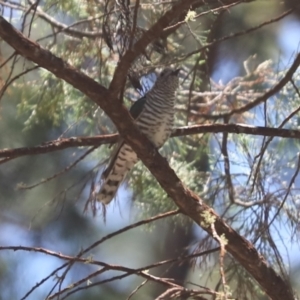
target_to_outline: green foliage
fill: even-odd
[[[57,127],[60,126],[65,125],[69,126],[83,124],[85,127],[84,132],[89,133],[93,132],[95,128],[95,114],[97,107],[93,102],[89,101],[77,90],[65,82],[58,79],[52,74],[44,70],[40,70],[36,76],[39,79],[29,80],[24,83],[16,83],[14,86],[22,91],[21,101],[17,104],[19,116],[25,117],[26,121],[24,123],[25,129],[29,129],[38,124],[46,124],[50,123]]]
[[[156,212],[163,211],[172,210],[176,208],[174,202],[170,200],[168,196],[159,185],[155,179],[143,164],[139,163],[133,170],[130,179],[130,184],[134,192],[134,200],[138,202],[138,205],[143,207],[144,212],[150,215]],[[202,172],[200,172],[194,167],[195,161],[188,163],[184,160],[184,156],[182,156],[178,153],[173,153],[169,161],[170,165],[179,177],[180,179],[184,181],[185,185],[197,193],[201,192],[204,184],[203,180],[204,180]],[[184,153],[185,145],[181,144],[180,150]],[[167,143],[166,150],[170,147],[170,143]],[[177,146],[179,143],[177,140]]]
[[[88,7],[88,2],[84,1],[77,1],[79,2],[71,1],[63,1],[51,0],[48,0],[44,1],[44,6],[46,11],[50,9],[55,11],[56,13],[61,12],[65,13],[75,18],[85,18],[89,16],[87,11],[89,6]]]
[[[251,27],[272,19],[275,15],[283,12],[283,5],[277,1],[254,1],[246,4],[223,8],[217,11],[210,4],[188,11],[182,26],[160,42],[164,51],[158,52],[150,45],[147,51],[149,58],[141,57],[134,62],[131,71],[136,71],[137,78],[161,67],[173,65],[182,69],[176,107],[176,126],[213,123],[212,115],[226,112],[251,102],[271,88],[284,76],[286,67],[278,66],[278,38],[282,22],[262,26],[259,30],[217,43],[209,50],[202,47],[238,31],[244,32]],[[225,172],[224,133],[177,137],[170,140],[161,151],[182,181],[216,210],[224,220],[242,235],[251,240],[272,266],[280,272],[283,265],[277,255],[285,251],[279,248],[286,245],[285,235],[295,237],[299,232],[298,153],[300,148],[299,140],[251,136],[243,134],[229,134],[226,145],[230,164],[230,182]],[[1,224],[17,223],[17,227],[27,228],[29,223],[35,231],[30,243],[37,246],[52,243],[75,255],[84,246],[99,238],[105,225],[99,230],[99,224],[92,228],[91,223],[99,221],[81,213],[91,185],[96,174],[102,167],[88,173],[100,160],[102,164],[112,150],[103,145],[80,164],[64,173],[63,170],[82,154],[82,149],[65,150],[58,153],[15,160],[1,170],[1,201],[3,209]],[[64,135],[71,130],[72,135],[110,133],[116,129],[101,109],[77,90],[47,71],[40,69],[33,73],[23,76],[7,89],[7,95],[12,95],[13,100],[5,97],[1,118],[5,121],[5,126],[0,123],[2,129],[1,148],[35,145],[47,140]],[[107,40],[115,37],[121,17],[119,1],[109,1],[105,9],[105,1],[44,0],[38,3],[39,7],[56,21],[82,33],[81,38],[68,32],[45,18],[40,19],[39,12],[27,6],[11,14],[19,19],[14,24],[19,27],[24,22],[24,33],[41,43],[43,47],[49,50],[106,87],[108,87],[119,58],[117,51],[109,48]],[[245,113],[232,115],[227,119],[219,118],[217,122],[243,123],[254,125],[299,129],[300,83],[300,71],[283,89],[266,102]],[[129,178],[129,186],[133,191],[133,199],[141,214],[146,217],[177,208],[141,162],[133,170]],[[137,238],[132,234],[129,243],[127,237],[119,243],[114,240],[113,251],[103,256],[103,248],[92,253],[92,257],[115,259],[112,254],[126,262],[125,247],[134,256],[141,255],[141,245],[145,240],[145,256],[139,262],[135,257],[128,261],[143,265],[160,259],[152,248],[164,248],[161,231],[153,226],[150,239],[143,231]],[[226,255],[225,263],[227,284],[222,287],[226,290],[229,286],[235,298],[262,299],[261,289],[238,264]],[[172,4],[156,1],[152,3],[141,1],[138,13],[137,25],[147,30]],[[12,68],[13,77],[29,66],[20,59],[15,65],[9,63],[1,69],[0,80],[1,88]],[[127,79],[122,100],[128,108],[139,96]],[[30,191],[14,191],[17,183],[23,182],[27,185],[51,176],[56,178]],[[23,278],[14,274],[7,275],[8,266],[4,258],[0,263],[0,277],[9,278],[10,285],[23,286],[16,278]],[[107,286],[101,292],[101,297],[108,299],[124,299],[123,291]],[[190,231],[191,226],[187,225],[185,216],[174,216],[173,229],[183,227]],[[126,216],[130,213],[117,210],[109,221],[118,227],[119,215]],[[5,50],[1,42],[0,65],[12,54],[10,48]],[[150,287],[146,292],[142,290],[140,299],[154,299],[153,292]],[[189,240],[177,253],[194,250]],[[208,249],[205,239],[198,239],[200,249]],[[134,241],[138,251],[131,249],[130,241]],[[88,285],[97,281],[93,278],[84,282]],[[174,237],[174,243],[182,240],[182,236]],[[87,33],[102,33],[91,38]],[[230,196],[230,183],[233,190],[233,202]],[[104,24],[111,30],[104,34]],[[17,221],[7,221],[12,214]],[[219,272],[213,271],[215,279],[219,276]],[[212,220],[205,216],[209,227]],[[27,1],[21,1],[21,5],[28,5]],[[278,213],[276,220],[271,224],[272,219]],[[72,287],[73,280],[65,286]],[[201,265],[201,272],[205,271],[205,266]],[[130,7],[131,13],[134,8],[133,2]],[[20,299],[19,294],[12,298]],[[214,270],[210,264],[207,269]],[[178,23],[175,19],[171,26]],[[215,83],[210,77],[217,78]],[[181,282],[187,282],[187,276]],[[52,175],[60,172],[58,177]],[[61,197],[56,196],[62,191]],[[296,180],[291,179],[295,174]]]

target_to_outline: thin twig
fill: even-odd
[[[25,185],[23,184],[18,186],[19,189],[26,189],[24,190],[32,189],[40,185],[50,181],[62,175],[67,172],[74,167],[81,161],[91,153],[98,147],[94,146],[69,165],[57,173],[40,181],[34,184],[30,185]]]

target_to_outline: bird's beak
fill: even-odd
[[[173,74],[177,76],[181,70],[181,68],[176,69],[174,72],[173,70]]]

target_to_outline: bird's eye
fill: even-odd
[[[166,71],[168,70],[163,70],[160,74],[160,76],[161,78],[166,76],[168,72]]]
[[[165,75],[165,71],[162,71],[160,75],[160,77],[164,77]]]

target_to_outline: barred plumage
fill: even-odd
[[[166,142],[171,133],[174,121],[174,111],[175,93],[179,83],[178,74],[180,69],[175,70],[167,68],[162,71],[153,87],[145,96],[134,103],[130,110],[131,114],[139,128],[158,149]],[[119,186],[122,182],[126,175],[137,162],[138,158],[137,156],[130,146],[125,143],[122,138],[116,146],[106,169],[102,175],[103,182],[99,192],[96,197],[98,201],[107,204],[111,202],[115,195]]]

